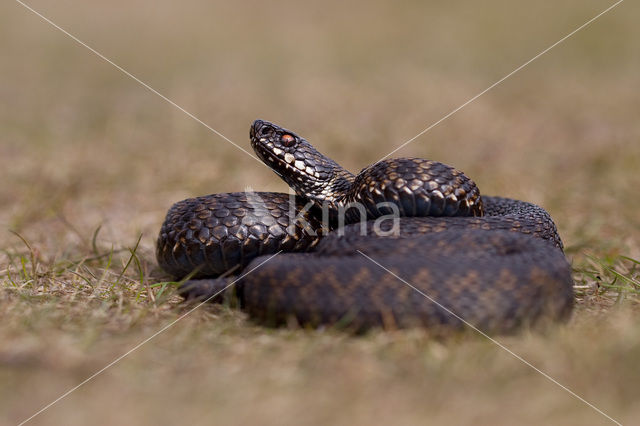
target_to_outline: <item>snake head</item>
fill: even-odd
[[[298,194],[306,197],[315,201],[332,200],[334,192],[332,187],[338,176],[348,173],[332,160],[320,153],[307,141],[293,132],[272,123],[257,119],[252,125],[250,131],[250,138],[252,147],[260,159],[279,175]]]
[[[250,137],[252,146],[261,159],[270,165],[274,165],[279,159],[293,165],[296,158],[289,157],[285,160],[285,153],[292,155],[299,149],[303,149],[305,145],[310,146],[305,140],[294,133],[267,121],[259,120],[255,120],[250,130]],[[271,155],[272,159],[267,159]]]

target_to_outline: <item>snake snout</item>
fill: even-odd
[[[250,129],[250,138],[253,140],[258,140],[263,138],[270,139],[276,131],[278,127],[273,124],[263,120],[258,119],[255,120]]]
[[[262,123],[262,120],[255,120],[251,126],[250,129],[250,137],[252,140],[255,136],[256,132],[256,128],[257,128],[261,127]]]

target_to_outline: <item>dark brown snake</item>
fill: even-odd
[[[355,177],[294,133],[259,119],[250,128],[251,145],[259,157],[294,189],[297,195],[263,192],[213,194],[181,201],[170,207],[157,242],[157,261],[166,272],[179,279],[192,274],[191,279],[182,284],[181,293],[188,298],[211,298],[230,285],[240,305],[254,319],[273,326],[293,319],[303,326],[337,325],[358,331],[372,327],[399,328],[418,326],[444,332],[464,328],[464,321],[486,332],[505,332],[542,319],[567,319],[573,304],[572,277],[556,227],[547,211],[533,204],[506,198],[481,196],[475,183],[458,170],[438,162],[416,158],[387,159],[365,168]]]

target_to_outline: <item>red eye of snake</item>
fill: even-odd
[[[295,139],[292,135],[288,134],[285,134],[281,136],[281,140],[282,144],[286,147],[290,147],[294,145],[295,143]]]

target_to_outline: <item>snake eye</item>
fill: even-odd
[[[280,139],[282,144],[286,147],[292,147],[295,143],[296,142],[295,137],[289,134],[283,134]]]

